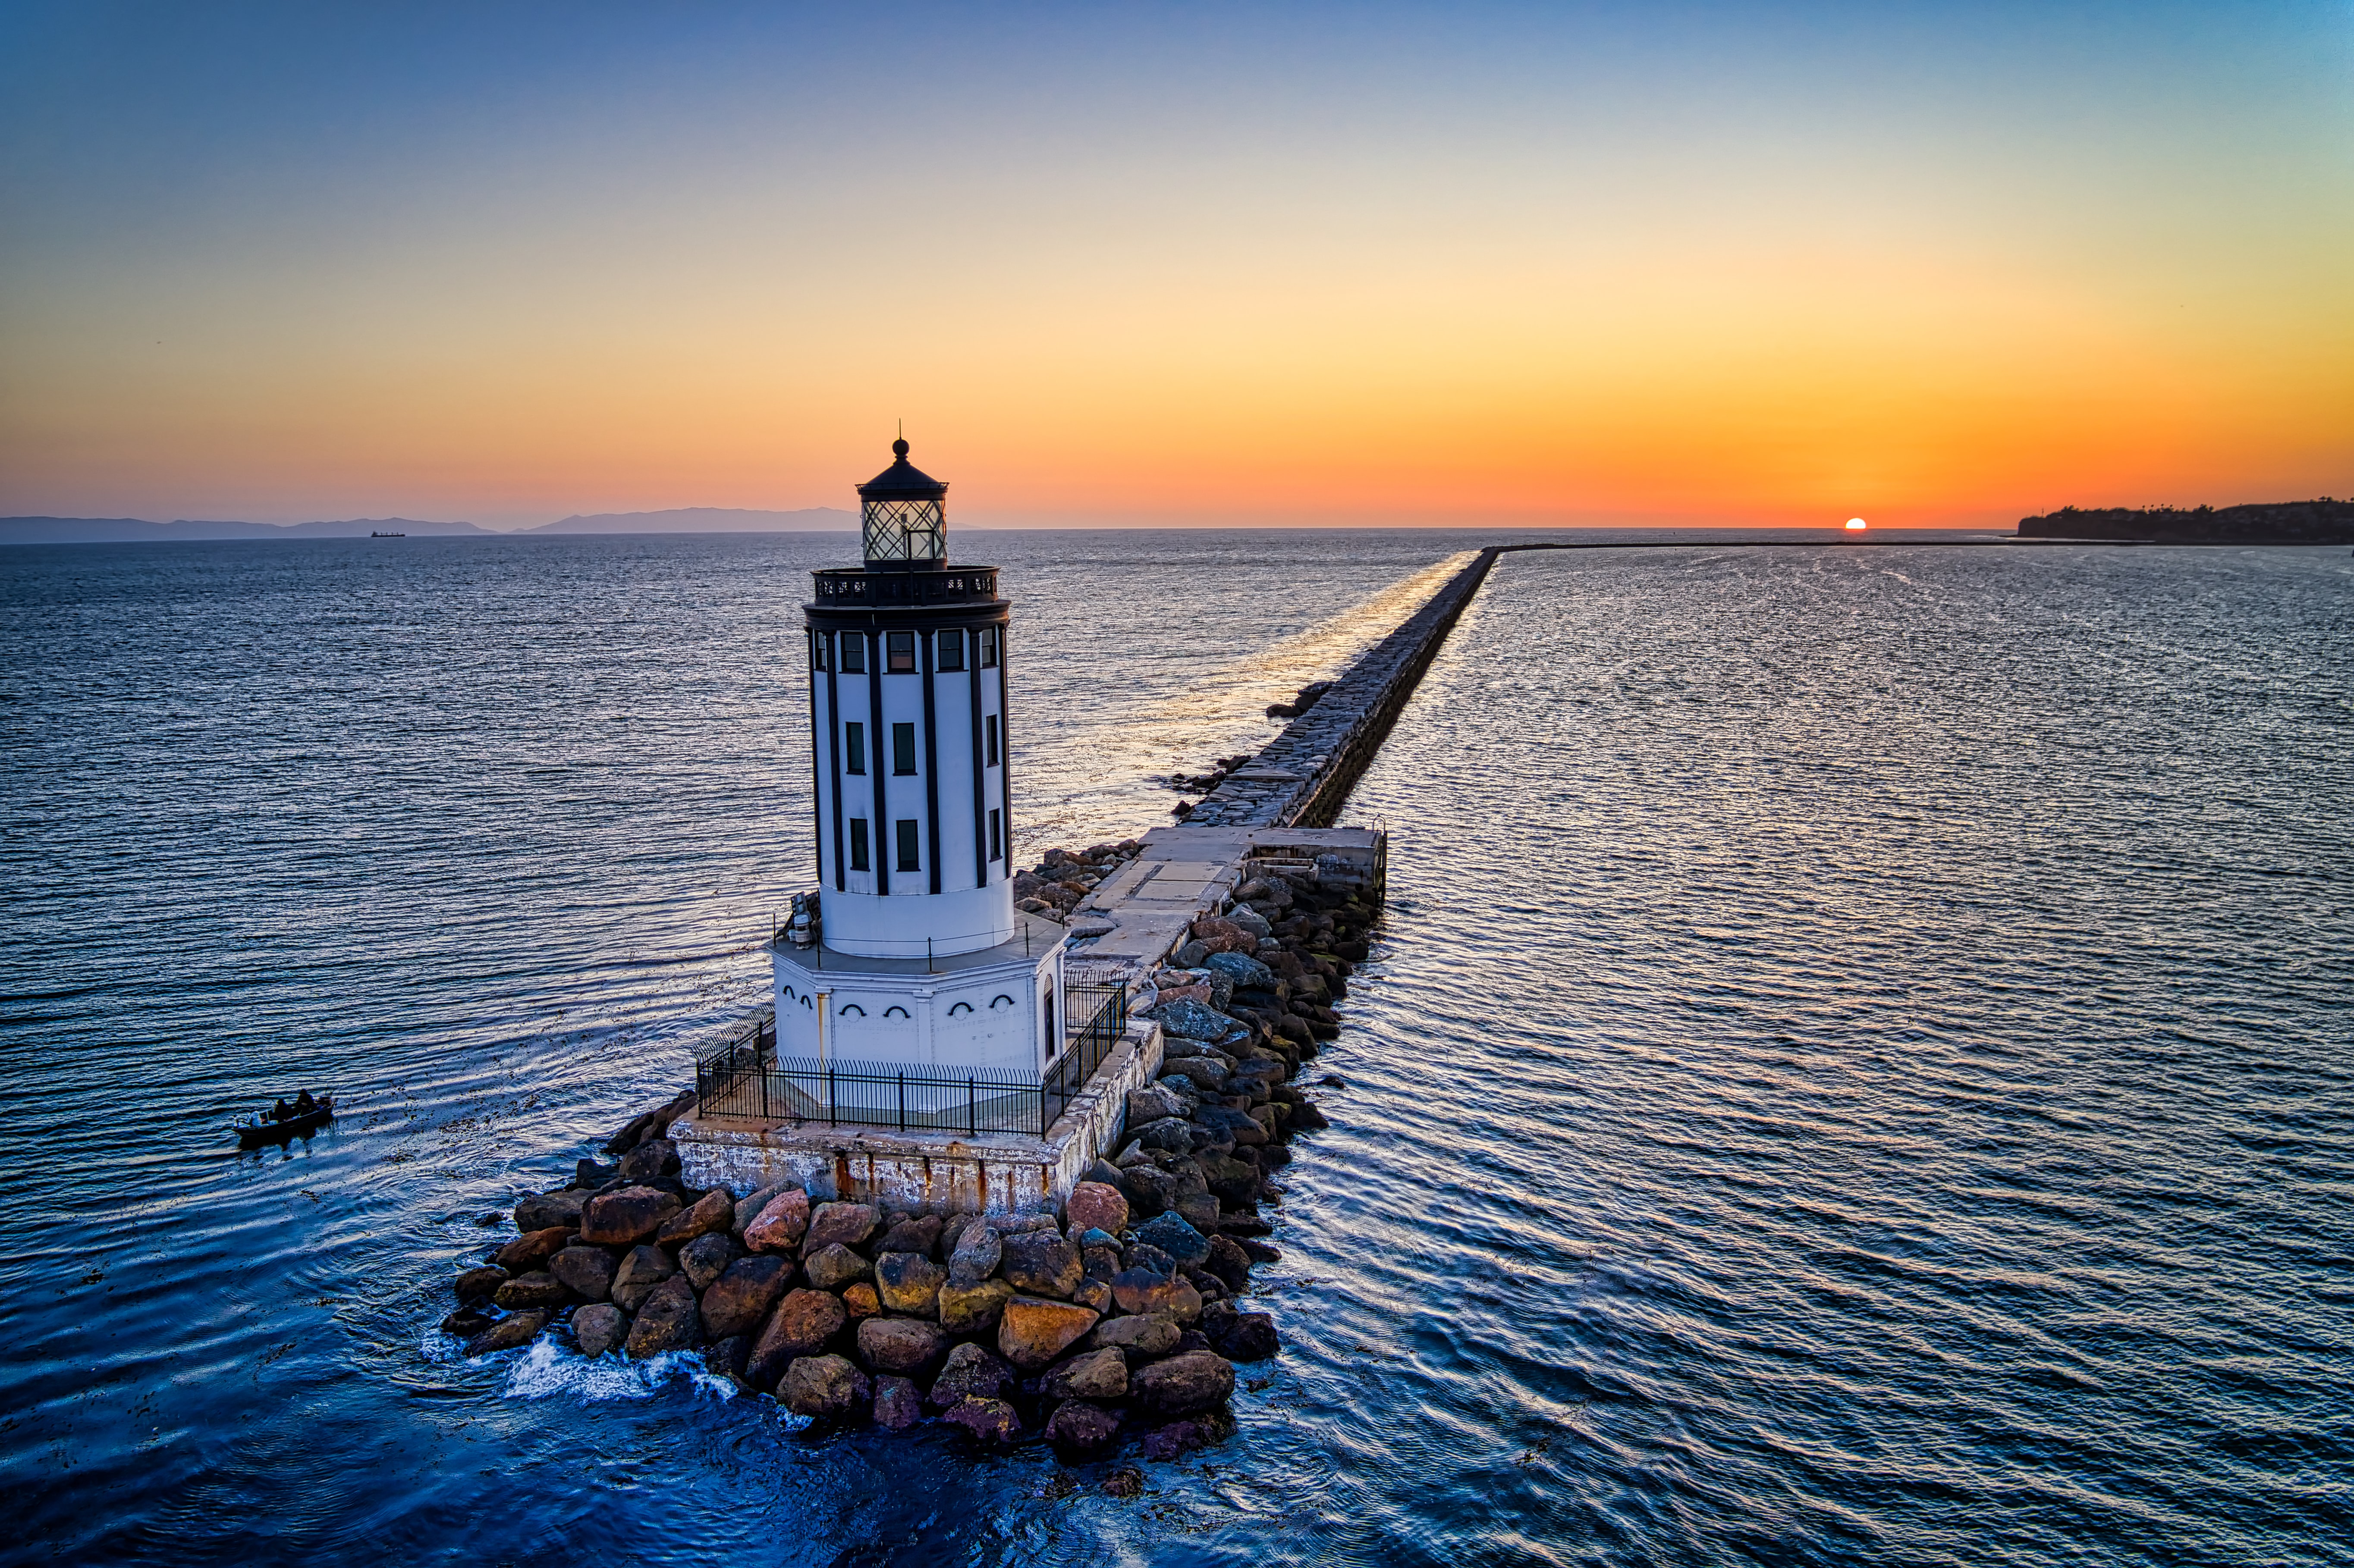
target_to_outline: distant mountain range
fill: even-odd
[[[129,518],[19,517],[0,518],[0,544],[27,544],[332,537],[353,538],[385,533],[418,537],[437,536],[498,537],[504,535],[469,523],[394,518],[312,522],[282,524],[232,521],[180,520],[162,523]],[[520,532],[531,535],[599,535],[843,531],[855,526],[855,514],[832,507],[784,512],[714,508],[685,508],[667,511],[575,516]]]
[[[531,534],[633,534],[841,531],[854,527],[857,516],[843,509],[822,507],[785,512],[699,507],[663,511],[574,516],[521,532]]]

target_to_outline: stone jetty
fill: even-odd
[[[1295,1139],[1329,1124],[1297,1078],[1340,1026],[1334,1014],[1378,911],[1361,878],[1321,879],[1312,868],[1253,874],[1214,915],[1199,916],[1139,992],[1159,1034],[1161,1074],[1125,1095],[1120,1139],[1053,1207],[1014,1213],[929,1213],[877,1201],[844,1201],[787,1181],[754,1190],[691,1184],[670,1131],[688,1107],[675,1101],[634,1118],[606,1147],[616,1162],[578,1161],[569,1183],[517,1198],[513,1237],[492,1247],[451,1283],[458,1305],[441,1325],[479,1356],[557,1336],[589,1358],[698,1351],[710,1370],[824,1425],[947,1423],[986,1447],[1042,1440],[1070,1455],[1101,1456],[1133,1439],[1145,1457],[1167,1458],[1229,1434],[1235,1365],[1274,1356],[1280,1343],[1275,1319],[1247,1306],[1252,1267],[1278,1260],[1267,1212]],[[1034,874],[1075,883],[1088,855],[1057,852]],[[1140,858],[1104,845],[1104,870]]]
[[[1055,850],[1013,881],[1019,911],[1059,939],[1068,983],[1121,999],[1129,1022],[1057,1119],[1035,1134],[845,1125],[685,1093],[633,1118],[565,1184],[518,1197],[513,1234],[458,1273],[445,1329],[478,1357],[553,1337],[591,1358],[697,1353],[713,1372],[823,1425],[949,1424],[983,1447],[1042,1441],[1070,1456],[1101,1457],[1132,1442],[1146,1457],[1170,1457],[1229,1433],[1235,1367],[1278,1352],[1277,1320],[1249,1307],[1252,1268],[1278,1259],[1269,1216],[1296,1138],[1329,1125],[1300,1075],[1342,1025],[1337,1013],[1383,904],[1386,838],[1380,831],[1329,825],[1499,552],[1487,548],[1342,675],[1269,711],[1291,722],[1256,758],[1222,758],[1186,822],[1083,851]],[[729,1031],[729,1052],[769,1037],[766,1013]]]

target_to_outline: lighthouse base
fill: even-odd
[[[771,949],[778,1056],[797,1061],[843,1065],[859,1063],[966,1073],[1043,1073],[1065,1046],[1063,955],[1068,933],[1062,925],[1019,914],[1014,938],[984,950],[927,959],[853,956],[822,946],[801,949],[781,943]]]

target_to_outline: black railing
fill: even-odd
[[[764,1024],[730,1042],[696,1063],[697,1115],[739,1119],[961,1133],[1011,1133],[1041,1136],[1076,1102],[1127,1028],[1125,988],[1115,986],[1068,986],[1066,1006],[1087,1018],[1044,1075],[1001,1069],[966,1075],[934,1066],[864,1062],[827,1063],[775,1057],[773,1032]]]

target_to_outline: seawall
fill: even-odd
[[[1460,615],[1484,581],[1502,546],[1487,546],[1394,630],[1358,658],[1306,714],[1296,719],[1253,759],[1197,802],[1184,822],[1189,828],[1321,827],[1331,823]]]

